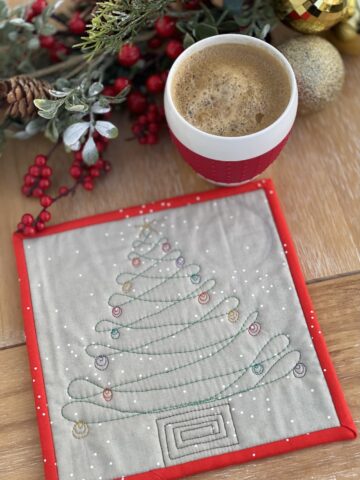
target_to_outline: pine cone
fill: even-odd
[[[14,76],[7,80],[0,81],[0,107],[6,107],[5,116],[24,120],[33,117],[37,111],[33,101],[38,98],[46,99],[50,97],[49,89],[51,88],[50,84],[42,80],[30,77],[31,76]]]

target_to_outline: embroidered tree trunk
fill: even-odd
[[[269,335],[261,328],[259,313],[255,311],[247,315],[242,314],[239,298],[232,295],[219,297],[212,294],[216,281],[202,277],[200,266],[186,260],[179,249],[173,247],[169,239],[156,229],[153,222],[144,224],[128,256],[130,271],[119,274],[116,280],[121,289],[109,298],[113,318],[101,319],[94,328],[99,340],[86,346],[86,353],[93,359],[95,368],[102,372],[100,381],[93,381],[86,378],[76,378],[69,384],[68,391],[71,401],[64,406],[62,412],[65,418],[75,423],[73,434],[78,439],[88,434],[90,424],[119,420],[142,414],[156,413],[220,401],[264,386],[280,380],[292,373],[297,377],[305,376],[306,368],[300,361],[300,352],[291,348],[289,336],[281,333]],[[125,356],[131,365],[131,373],[121,370],[122,360]]]

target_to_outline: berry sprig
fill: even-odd
[[[140,144],[143,145],[153,145],[158,143],[158,135],[165,118],[164,112],[162,108],[157,106],[155,103],[150,103],[147,107],[146,111],[137,117],[136,121],[132,124],[132,131]]]
[[[49,158],[55,149],[53,147],[48,155],[37,155],[33,164],[29,167],[28,172],[24,177],[24,183],[22,187],[22,191],[26,196],[38,198],[42,209],[36,217],[28,213],[23,214],[17,226],[17,231],[27,236],[33,236],[38,232],[42,232],[51,218],[51,214],[48,210],[49,207],[62,198],[66,197],[70,194],[74,194],[78,187],[82,186],[85,190],[89,191],[93,190],[97,179],[111,170],[111,163],[100,157],[94,165],[88,165],[84,162],[81,150],[74,152],[74,157],[69,173],[74,182],[69,186],[64,185],[59,187],[57,194],[53,197],[46,192],[51,186],[51,177],[53,173],[51,168],[48,164]],[[100,155],[106,150],[107,144],[107,139],[95,133],[94,137],[96,146]]]

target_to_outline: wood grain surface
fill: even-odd
[[[43,480],[42,460],[33,401],[32,386],[25,345],[0,351],[0,362],[2,374],[0,380],[0,480]],[[360,307],[358,299],[360,295],[360,275],[351,275],[342,278],[314,283],[309,287],[327,344],[355,422],[359,425],[360,421]],[[360,478],[360,440],[320,446],[234,467],[211,472],[192,477],[195,480],[274,480],[354,480]]]
[[[360,269],[360,135],[360,58],[345,57],[346,81],[340,98],[320,113],[297,119],[291,139],[280,157],[263,175],[273,177],[319,317],[320,322],[355,421],[359,426],[360,416],[360,309],[359,305]],[[43,469],[21,315],[17,276],[11,240],[11,236],[21,215],[26,211],[37,213],[38,203],[19,194],[22,178],[35,155],[49,151],[50,144],[41,137],[26,142],[9,141],[0,159],[0,208],[2,225],[0,231],[0,362],[2,374],[0,378],[0,480],[43,480]],[[101,181],[93,193],[82,191],[52,207],[54,223],[180,194],[206,190],[214,187],[198,177],[183,161],[164,132],[161,143],[154,147],[144,147],[126,139],[131,135],[128,120],[119,116],[120,137],[110,145],[107,157],[113,164],[113,172]],[[321,446],[235,467],[199,475],[193,480],[273,480],[360,480],[360,444],[359,440]],[[51,160],[56,180],[54,190],[69,180],[67,172],[71,159],[59,149]],[[280,41],[288,34],[283,30],[274,40]],[[20,0],[11,0],[12,4],[24,3]]]

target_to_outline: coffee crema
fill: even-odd
[[[205,132],[220,136],[241,136],[254,133],[265,128],[270,125],[282,114],[290,100],[290,81],[286,71],[278,59],[260,47],[234,43],[228,43],[207,47],[202,50],[191,55],[180,64],[175,73],[171,93],[176,109],[190,124]]]

